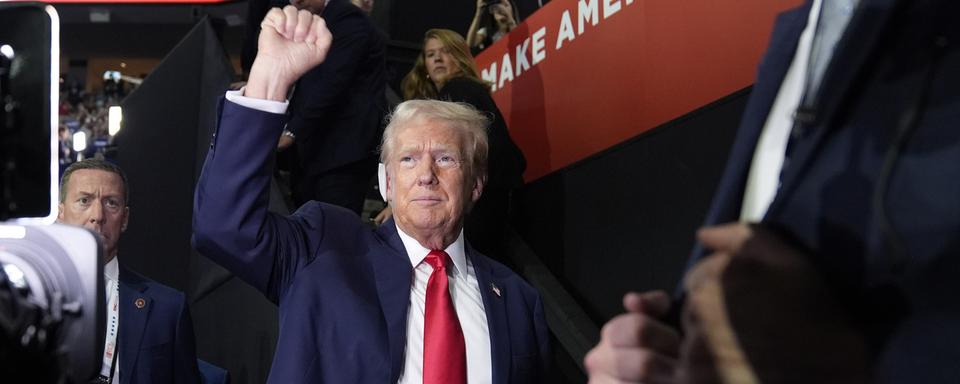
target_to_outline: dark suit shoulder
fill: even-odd
[[[476,259],[481,259],[483,263],[488,264],[492,277],[501,278],[520,277],[514,271],[503,264],[495,260],[476,250],[472,250],[472,254]]]
[[[478,108],[483,107],[475,104],[482,104],[481,101],[491,100],[489,88],[484,84],[476,80],[461,76],[450,79],[446,82],[438,93],[438,99],[456,102],[466,102],[472,104]]]
[[[304,237],[311,237],[313,245],[320,247],[311,250],[310,260],[316,254],[319,249],[338,249],[342,251],[349,249],[354,251],[369,244],[368,239],[374,235],[374,230],[362,222],[355,212],[339,206],[317,201],[310,201],[299,208],[291,217],[302,223],[299,229]]]
[[[500,134],[505,133],[506,127],[502,117],[490,93],[489,89],[485,84],[470,78],[460,76],[447,81],[438,93],[437,99],[447,101],[460,102],[469,104],[479,111],[487,115],[492,121],[493,129],[497,131],[496,134]]]
[[[359,29],[373,32],[375,29],[369,17],[361,10],[346,0],[332,0],[327,6],[322,15],[330,31],[336,36],[336,32],[342,28]]]
[[[307,224],[313,229],[323,229],[322,224],[329,223],[336,224],[340,229],[353,228],[359,229],[366,228],[361,222],[356,213],[348,209],[335,205],[318,201],[309,201],[296,210],[291,216]]]
[[[119,279],[122,284],[125,284],[140,292],[151,295],[149,296],[162,304],[171,304],[176,306],[180,306],[187,301],[185,294],[181,291],[150,279],[126,267],[120,267]]]
[[[362,10],[352,4],[350,0],[329,0],[321,15],[324,19],[340,17],[346,15],[358,15],[365,16]]]
[[[492,278],[499,280],[512,288],[511,291],[519,289],[528,302],[533,303],[530,300],[539,298],[539,294],[537,290],[518,274],[508,267],[497,261],[473,249],[472,253],[474,265],[478,267],[485,264],[489,269]]]
[[[489,93],[489,88],[483,82],[464,76],[458,76],[450,79],[444,84],[444,88],[441,92],[453,90],[465,90],[478,92]]]

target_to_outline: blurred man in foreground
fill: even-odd
[[[624,302],[628,313],[611,320],[604,328],[602,341],[585,359],[593,382],[671,382],[676,381],[775,382],[953,382],[960,374],[960,302],[951,294],[960,290],[960,242],[960,129],[960,25],[955,22],[960,3],[948,0],[813,0],[779,16],[725,171],[699,239],[685,283],[684,338],[662,320],[671,305],[665,292],[626,295]]]

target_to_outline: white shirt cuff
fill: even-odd
[[[226,93],[226,99],[229,101],[244,107],[270,113],[279,114],[285,114],[289,105],[289,101],[283,101],[283,102],[260,99],[243,96],[243,94],[245,87],[238,90],[228,90]]]

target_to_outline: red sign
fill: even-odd
[[[757,64],[765,48],[776,14],[799,4],[801,0],[554,0],[528,18],[507,36],[485,50],[476,58],[484,79],[494,83],[493,96],[505,118],[513,137],[527,158],[526,180],[533,180],[603,150],[752,84]]]

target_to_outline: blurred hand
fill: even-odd
[[[487,37],[487,35],[486,28],[480,28],[476,33],[476,41],[481,42],[483,42]]]
[[[277,149],[278,151],[282,151],[288,148],[295,142],[294,138],[291,137],[286,135],[281,135],[278,142]]]
[[[670,383],[674,374],[680,341],[679,333],[657,319],[667,314],[670,307],[670,298],[663,290],[643,293],[629,293],[624,296],[623,302],[627,313],[618,316],[608,322],[601,330],[601,342],[586,355],[584,363],[589,375],[589,383],[643,383],[647,384]]]
[[[810,262],[810,256],[765,227],[735,223],[706,228],[698,232],[698,240],[715,252],[689,270],[684,282],[687,293],[683,316],[685,335],[678,365],[678,382],[769,383],[783,382],[858,383],[865,382],[867,369],[866,346],[862,335],[852,323],[819,272]]]
[[[742,233],[732,233],[728,250],[724,252],[717,252],[705,258],[692,267],[687,273],[684,280],[686,296],[682,313],[682,324],[684,335],[680,350],[677,373],[677,384],[716,383],[756,384],[758,380],[737,339],[728,317],[721,277],[724,270],[729,264],[732,253],[742,242]],[[718,246],[714,242],[710,246]]]
[[[373,218],[373,222],[377,225],[381,225],[392,217],[392,208],[388,205]]]
[[[287,6],[282,9],[273,8],[269,11],[261,24],[261,31],[258,43],[258,53],[250,70],[245,96],[278,101],[285,100],[287,91],[304,73],[324,61],[332,41],[332,36],[323,19],[306,10],[298,10],[292,6]]]

